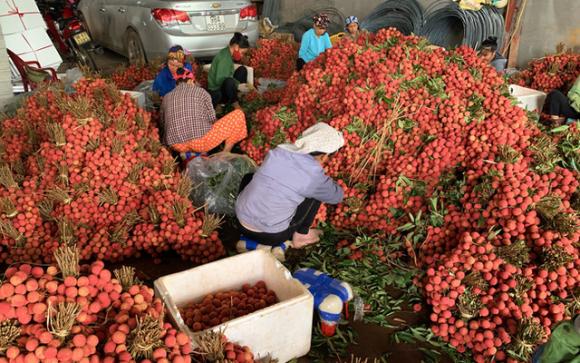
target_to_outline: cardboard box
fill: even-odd
[[[197,302],[208,294],[240,288],[245,283],[254,284],[262,279],[270,289],[275,292],[280,302],[276,304],[247,315],[232,320],[210,329],[216,331],[223,330],[230,341],[250,347],[257,358],[263,358],[271,354],[271,358],[278,359],[280,363],[284,363],[307,354],[310,349],[314,306],[313,296],[271,253],[257,250],[217,261],[191,269],[159,278],[154,284],[157,296],[162,298],[172,318],[180,329],[191,337],[197,335],[188,328],[180,314],[179,308],[191,302]]]
[[[43,18],[34,0],[0,0],[0,24],[3,34],[11,34],[24,32],[24,31],[37,28],[47,28]]]

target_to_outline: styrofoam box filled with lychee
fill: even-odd
[[[313,298],[309,291],[272,255],[264,251],[254,251],[224,259],[157,279],[154,283],[156,294],[163,299],[173,319],[179,328],[193,338],[204,331],[194,332],[192,327],[188,326],[185,318],[181,313],[181,309],[194,303],[199,303],[210,294],[215,297],[218,293],[238,290],[242,292],[242,287],[266,285],[268,294],[276,294],[277,303],[257,310],[247,315],[241,316],[210,328],[215,331],[222,331],[231,342],[250,347],[256,358],[271,357],[282,363],[306,355],[310,349],[313,312]]]

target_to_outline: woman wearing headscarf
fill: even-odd
[[[223,152],[230,152],[235,144],[246,138],[247,134],[245,115],[242,110],[237,109],[218,120],[211,102],[211,97],[207,91],[195,84],[192,72],[184,68],[179,68],[176,73],[177,87],[163,99],[161,110],[163,115],[164,125],[164,142],[174,150],[180,153],[182,158],[187,162],[197,153],[206,153],[224,144]]]
[[[356,42],[361,35],[367,32],[361,29],[360,28],[359,19],[355,16],[350,16],[345,19],[345,26],[346,36],[350,39]]]
[[[214,107],[221,103],[228,104],[232,104],[234,108],[239,109],[238,97],[237,93],[239,84],[247,82],[247,70],[243,65],[234,70],[234,63],[242,60],[244,54],[250,46],[248,37],[240,33],[236,32],[230,41],[229,45],[220,51],[214,58],[212,62],[208,77],[208,86]]]
[[[268,152],[266,158],[255,174],[249,174],[244,177],[240,186],[241,191],[236,202],[236,214],[242,234],[262,245],[275,246],[290,240],[293,248],[300,248],[319,241],[321,231],[310,228],[322,203],[337,204],[342,202],[344,191],[334,180],[325,174],[322,165],[329,155],[339,150],[344,144],[343,134],[325,123],[318,123],[304,131],[294,144],[283,144]]]
[[[482,43],[478,53],[479,53],[480,58],[487,62],[499,72],[501,73],[504,72],[507,64],[507,59],[498,52],[498,48],[497,37],[490,37],[485,40]]]
[[[176,85],[175,77],[177,69],[181,68],[185,68],[192,71],[192,65],[188,62],[185,61],[186,56],[182,46],[177,45],[170,48],[167,57],[166,64],[156,77],[152,86],[152,90],[157,92],[162,97],[173,90]]]
[[[299,58],[297,61],[297,70],[300,71],[305,64],[317,58],[319,54],[332,47],[332,45],[327,30],[330,20],[326,14],[318,14],[313,17],[313,27],[303,34],[299,54]]]
[[[544,113],[548,114],[552,123],[559,124],[567,122],[574,122],[580,119],[580,76],[578,76],[576,80],[572,81],[563,88],[563,90],[554,90],[547,95],[544,105]]]

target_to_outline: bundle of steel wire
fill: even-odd
[[[473,48],[477,49],[485,39],[491,36],[497,37],[500,48],[504,33],[504,20],[500,9],[486,5],[479,11],[462,10],[457,3],[451,0],[386,0],[379,5],[366,17],[361,22],[360,27],[374,33],[383,28],[393,27],[407,35],[412,33],[424,36],[433,44],[447,48],[452,48],[462,45],[467,45]],[[344,31],[344,14],[334,7],[326,6],[307,10],[301,18],[293,22],[281,26],[278,31],[293,33],[296,41],[300,41],[304,33],[312,27],[312,17],[318,13],[325,13],[332,19],[327,31],[332,35],[339,32]]]
[[[268,17],[270,20],[274,25],[278,25],[280,21],[280,10],[281,0],[264,0],[262,10],[262,16],[264,17]]]
[[[473,48],[477,49],[485,39],[491,36],[497,37],[500,43],[504,33],[504,20],[500,10],[494,7],[484,6],[480,11],[472,11],[462,10],[457,3],[450,0],[430,0],[427,6],[424,7],[425,23],[420,33],[427,38],[432,43],[447,48],[452,48],[461,45],[467,45]],[[423,4],[427,4],[426,0],[422,0]]]
[[[368,15],[360,23],[361,27],[371,32],[375,32],[383,28],[394,27],[404,34],[409,35],[412,33],[419,34],[423,26],[424,19],[422,9],[417,0],[386,0],[380,4]]]
[[[294,22],[285,24],[278,29],[279,32],[286,32],[293,33],[296,41],[300,42],[303,34],[313,26],[313,16],[319,13],[323,13],[329,16],[331,22],[330,23],[327,30],[330,35],[343,31],[344,27],[344,21],[345,17],[344,14],[334,7],[320,7],[306,10],[303,16]]]

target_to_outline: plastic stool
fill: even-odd
[[[352,288],[348,283],[341,281],[319,271],[308,268],[304,268],[296,271],[293,275],[299,281],[311,292],[314,297],[314,307],[318,312],[321,322],[321,329],[324,336],[333,336],[336,332],[336,327],[340,319],[343,310],[348,316],[348,303],[353,297]]]
[[[236,245],[236,249],[238,253],[243,253],[248,251],[259,250],[264,250],[272,253],[279,261],[284,262],[285,260],[285,253],[291,245],[291,241],[286,241],[276,246],[272,246],[260,244],[256,241],[242,235]]]

